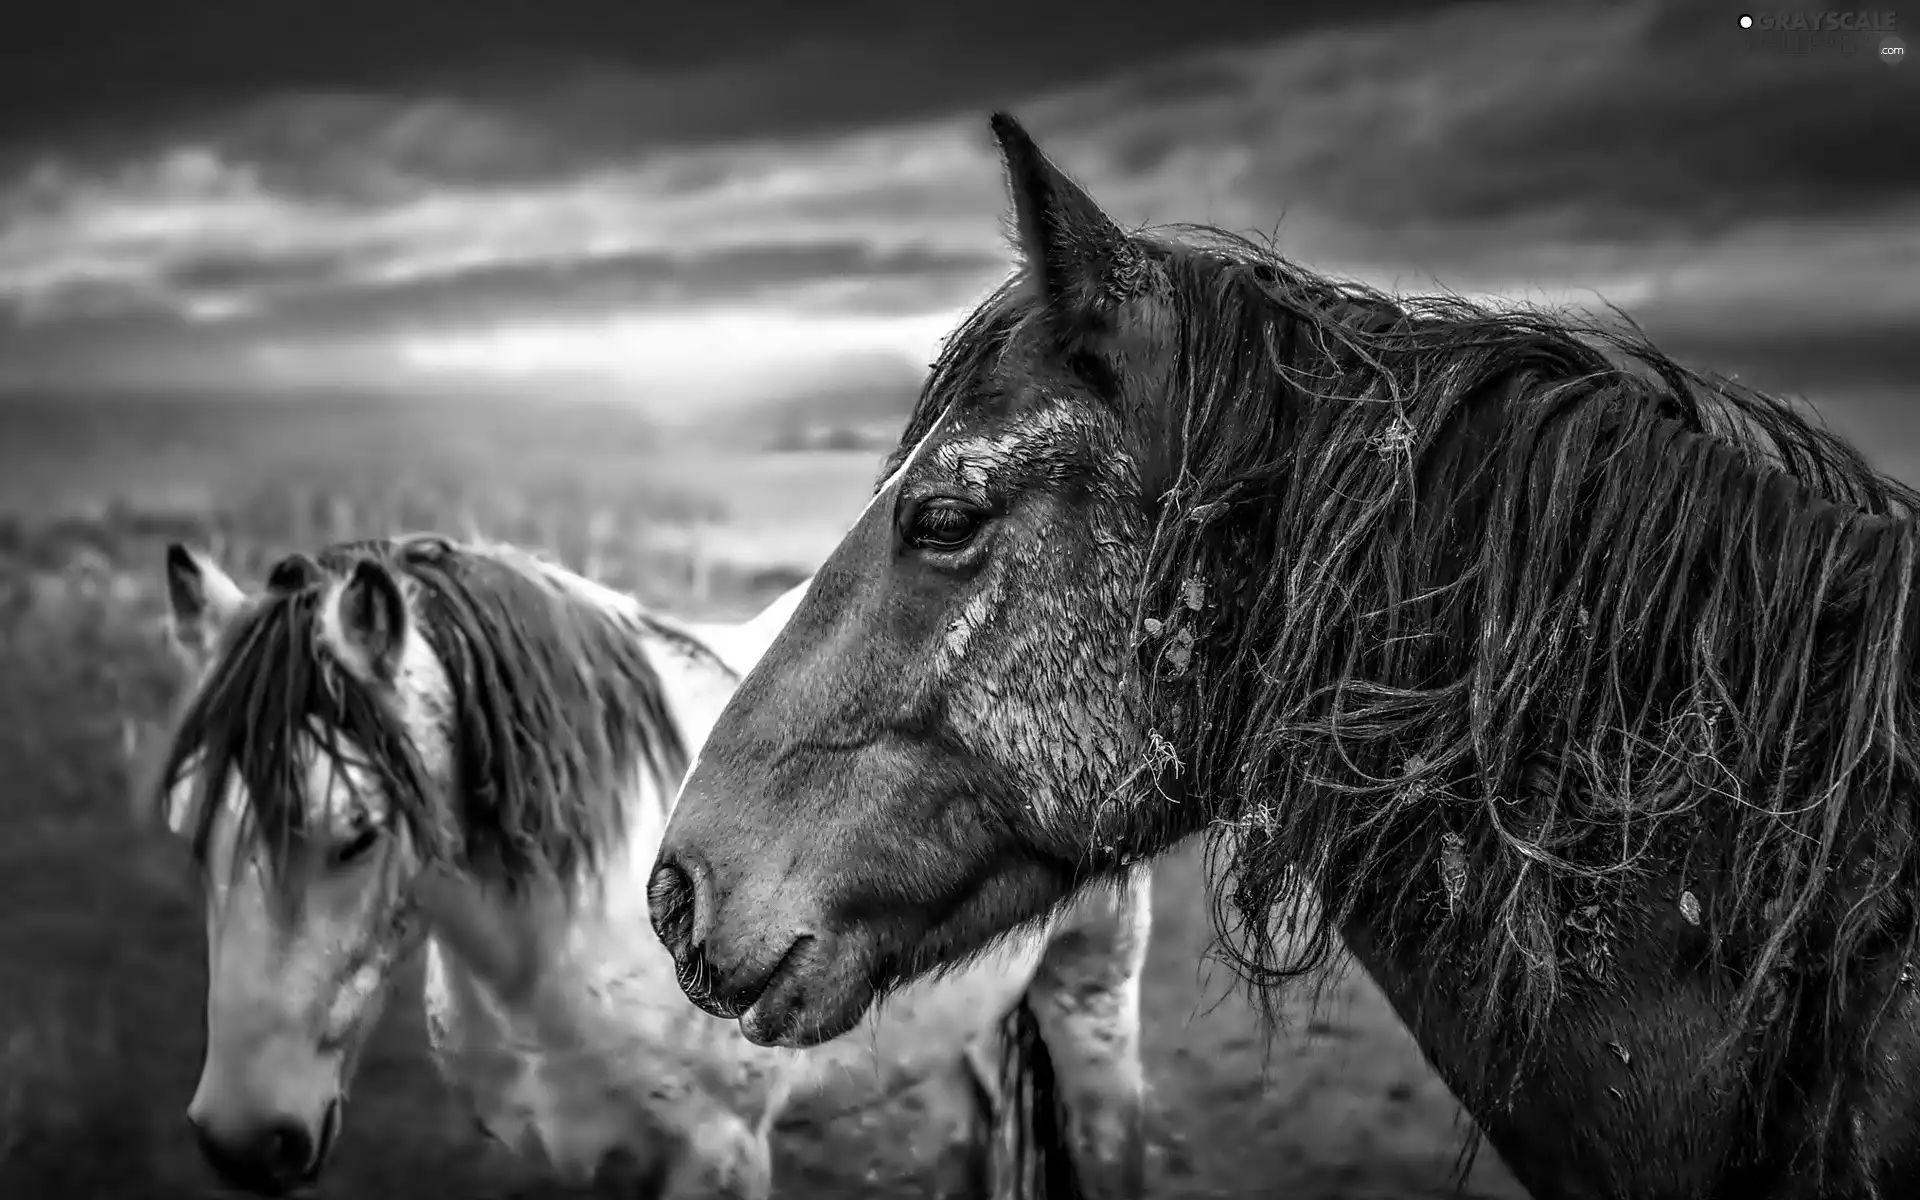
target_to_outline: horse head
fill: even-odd
[[[340,545],[282,561],[261,594],[249,595],[207,557],[175,545],[166,559],[173,641],[193,677],[156,789],[171,829],[190,843],[206,892],[209,967],[207,1055],[189,1113],[208,1161],[228,1182],[270,1195],[316,1178],[340,1128],[343,1097],[398,963],[429,933],[448,944],[508,1002],[533,984],[540,947],[536,926],[504,919],[542,897],[568,902],[598,870],[623,830],[622,799],[637,771],[678,772],[685,754],[646,655],[539,560],[499,547],[469,547],[427,536]]]
[[[1008,119],[995,122],[1009,169],[1026,275],[985,303],[949,341],[877,492],[727,707],[679,797],[653,878],[655,928],[680,961],[690,997],[716,1015],[737,1016],[753,1041],[808,1046],[842,1035],[888,990],[940,965],[960,961],[1045,918],[1090,881],[1111,877],[1183,834],[1174,806],[1139,809],[1105,801],[1130,787],[1148,745],[1129,636],[1161,462],[1122,417],[1158,395],[1168,310],[1161,249],[1123,232]]]
[[[392,969],[420,934],[407,893],[422,864],[421,825],[402,812],[445,787],[450,763],[445,672],[419,632],[405,589],[392,571],[369,559],[340,577],[301,555],[279,564],[263,594],[249,595],[209,558],[177,545],[169,548],[166,567],[173,644],[193,678],[169,755],[163,790],[169,829],[192,843],[204,886],[208,943],[207,1049],[188,1115],[208,1162],[227,1183],[266,1195],[316,1179],[339,1133],[351,1071],[385,1000]]]

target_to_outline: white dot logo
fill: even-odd
[[[1754,24],[1754,19],[1751,15],[1743,14],[1738,19],[1739,26],[1743,29],[1751,29]]]

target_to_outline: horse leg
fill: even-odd
[[[1065,912],[1053,932],[1026,997],[1052,1067],[1053,1085],[1064,1120],[1064,1145],[1081,1195],[1093,1200],[1133,1200],[1145,1193],[1145,1082],[1140,1056],[1140,991],[1151,926],[1151,875],[1147,868],[1136,868],[1116,888],[1091,891]]]
[[[896,1111],[905,1118],[906,1130],[887,1129],[888,1144],[910,1149],[905,1159],[913,1164],[913,1186],[932,1200],[974,1200],[992,1194],[993,1148],[1003,1109],[1000,1105],[991,1036],[973,1040],[950,1070],[931,1075],[897,1099]]]
[[[707,1124],[692,1137],[668,1153],[656,1181],[638,1193],[645,1200],[768,1200],[772,1191],[772,1157],[769,1131],[764,1126],[757,1129],[731,1113],[727,1119]]]

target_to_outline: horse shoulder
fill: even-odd
[[[711,1018],[683,1000],[670,971],[649,957],[606,953],[606,945],[576,935],[565,939],[568,951],[545,962],[538,986],[509,1005],[494,997],[456,962],[430,963],[426,1000],[433,1059],[452,1090],[487,1133],[519,1153],[545,1162],[560,1178],[585,1182],[616,1150],[648,1158],[674,1147],[700,1147],[710,1140],[751,1143],[784,1102],[792,1072],[790,1055],[746,1044],[733,1024]]]
[[[480,1132],[519,1154],[556,1160],[551,1135],[553,1101],[541,1076],[539,1048],[517,1032],[511,1016],[458,960],[431,937],[426,944],[422,998],[430,1057],[455,1102]]]

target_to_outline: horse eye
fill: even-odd
[[[379,838],[380,831],[377,826],[369,825],[362,829],[347,843],[336,850],[333,857],[338,865],[348,865],[363,858],[373,849]]]
[[[985,522],[985,514],[973,508],[951,501],[934,501],[919,506],[911,517],[906,534],[907,543],[920,548],[941,551],[952,551],[962,548],[972,539]]]

